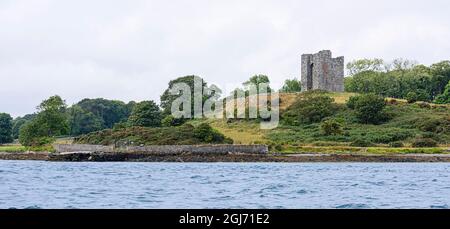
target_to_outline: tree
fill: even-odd
[[[333,115],[336,109],[335,105],[333,103],[334,99],[328,96],[319,94],[312,94],[300,99],[299,99],[291,105],[283,115],[284,120],[292,125],[307,124],[315,123],[321,121],[325,118]]]
[[[87,111],[83,109],[78,105],[75,105],[68,109],[69,120],[70,134],[72,136],[76,136],[100,130],[102,129],[102,122],[103,120],[97,116],[96,116],[91,112]]]
[[[12,117],[8,114],[4,113],[0,113],[0,144],[10,143],[13,141],[12,134]]]
[[[362,72],[369,71],[373,71],[378,72],[383,70],[383,66],[384,62],[382,59],[378,59],[374,58],[376,59],[363,59],[355,60],[351,62],[348,63],[346,67],[350,75],[352,76]]]
[[[196,93],[202,94],[202,107],[205,101],[214,96],[216,96],[221,93],[219,90],[215,90],[208,87],[207,82],[202,79],[201,77],[193,75],[189,75],[191,76],[186,76],[178,78],[169,82],[169,86],[160,97],[161,102],[160,106],[163,110],[164,117],[171,114],[172,103],[181,95],[176,93],[175,95],[171,94],[170,90],[177,84],[185,84],[189,86],[191,93],[190,97],[191,99],[191,113],[192,111],[191,117],[194,117],[194,98],[195,82],[201,82],[201,91]]]
[[[64,100],[60,97],[56,95],[49,98],[50,99],[45,100],[37,107],[38,113],[34,119],[26,123],[20,128],[19,135],[19,140],[22,144],[26,146],[46,144],[50,142],[52,138],[56,136],[68,134],[69,132],[69,128],[68,121],[66,113],[66,105]]]
[[[391,71],[405,71],[413,69],[418,63],[414,60],[410,60],[402,58],[397,58],[396,60],[395,58],[389,66],[388,70]]]
[[[129,125],[132,126],[153,127],[156,127],[161,126],[161,112],[157,104],[153,101],[142,101],[144,102],[137,103],[134,107],[130,116],[128,120]]]
[[[268,85],[270,84],[270,80],[269,80],[268,76],[260,74],[259,75],[255,75],[253,76],[247,81],[243,83],[243,86],[247,88],[247,90],[250,85],[256,85],[257,87],[257,91],[259,94],[259,88],[260,84],[266,84]],[[269,85],[267,90],[267,92],[271,92],[272,90]]]
[[[285,93],[290,93],[301,92],[301,82],[296,78],[292,79],[289,79],[285,80],[284,84],[280,90],[280,92]]]
[[[83,109],[84,111],[89,112],[96,116],[101,122],[101,129],[106,129],[111,128],[117,123],[126,121],[130,115],[132,110],[135,103],[133,101],[127,104],[121,101],[113,100],[109,100],[101,98],[95,99],[84,99],[78,103],[76,105]]]
[[[69,133],[68,118],[67,120],[66,112],[67,106],[60,96],[55,95],[44,101],[37,107],[38,113],[37,118],[40,123],[44,123],[47,129],[47,135],[52,136],[65,135]]]
[[[18,117],[13,120],[12,136],[14,139],[18,139],[19,137],[19,132],[21,127],[26,123],[30,121],[36,117],[36,114],[28,114],[22,117]]]
[[[446,104],[450,103],[450,80],[445,88],[445,91],[440,95],[436,98],[435,102],[439,104]]]
[[[386,105],[385,99],[383,97],[373,94],[363,94],[365,95],[360,95],[352,97],[347,104],[348,107],[354,109],[357,117],[360,122],[368,124],[378,124],[383,121],[385,121],[386,117],[384,113],[384,109]]]
[[[320,124],[320,129],[322,134],[326,136],[343,134],[342,133],[342,124],[339,122],[333,119],[329,119],[324,121]]]

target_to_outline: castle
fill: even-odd
[[[329,91],[336,92],[344,92],[344,57],[332,58],[332,52],[328,50],[323,50],[318,53],[314,54],[303,54],[301,58],[301,75],[302,91],[316,90],[316,89]]]

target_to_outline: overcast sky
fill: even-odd
[[[239,84],[255,74],[265,74],[269,76],[274,88],[278,88],[286,78],[300,77],[300,56],[304,53],[311,53],[326,49],[332,50],[335,56],[345,56],[346,60],[377,57],[389,60],[398,57],[410,58],[426,65],[450,58],[450,1],[446,0],[380,0],[374,1],[346,0],[315,1],[285,0],[270,1],[190,0],[183,1],[169,0],[151,1],[69,0],[0,0],[0,112],[6,112],[16,116],[34,112],[37,105],[45,98],[57,94],[63,97],[69,105],[87,97],[138,101],[152,99],[159,102],[159,96],[165,89],[169,80],[181,76],[194,74],[205,78],[208,83],[214,83],[221,87],[230,83]]]

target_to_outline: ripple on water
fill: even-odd
[[[448,209],[450,204],[450,167],[448,163],[426,164],[356,163],[352,164],[332,163],[303,164],[263,163],[188,163],[184,164],[160,163],[57,163],[26,161],[0,161],[0,208],[85,208],[146,208],[150,207],[165,208],[231,208],[239,206],[238,208],[345,208],[441,208]]]

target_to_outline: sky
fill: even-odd
[[[313,1],[293,0],[184,0],[133,1],[95,0],[0,0],[0,112],[9,113],[15,117],[34,112],[37,105],[43,100],[55,94],[60,95],[70,106],[84,98],[102,98],[129,101],[154,100],[159,103],[159,98],[170,80],[184,75],[198,75],[222,88],[240,84],[256,73],[270,76],[272,88],[279,88],[287,78],[300,78],[300,54],[313,53],[327,49],[332,51],[334,56],[345,56],[346,61],[362,58],[381,58],[389,61],[399,57],[415,60],[426,65],[450,59],[450,0],[381,0],[371,1],[349,0],[317,0]]]

